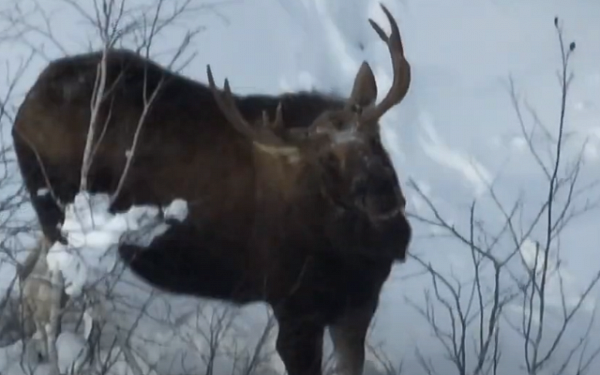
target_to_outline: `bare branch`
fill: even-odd
[[[431,290],[426,291],[423,305],[414,301],[408,301],[427,322],[457,374],[497,374],[501,367],[500,332],[517,333],[521,339],[524,351],[522,360],[528,374],[536,374],[552,365],[556,374],[566,372],[579,355],[583,357],[578,368],[583,372],[598,355],[597,350],[585,356],[584,352],[592,336],[588,334],[564,351],[565,339],[577,316],[581,315],[600,279],[600,270],[594,274],[577,297],[565,285],[565,269],[561,252],[561,235],[574,219],[598,207],[598,198],[590,196],[598,180],[582,186],[584,171],[583,153],[587,139],[571,160],[567,154],[566,107],[568,91],[574,76],[569,71],[569,63],[575,48],[573,42],[566,48],[562,34],[562,28],[557,25],[562,64],[559,79],[561,96],[555,135],[530,105],[525,104],[534,124],[529,128],[522,110],[520,98],[511,77],[509,89],[520,132],[527,144],[529,153],[542,174],[542,182],[547,186],[543,201],[528,201],[522,196],[509,205],[502,202],[493,183],[487,185],[487,195],[472,202],[469,212],[468,225],[462,226],[452,223],[430,197],[425,194],[414,181],[410,181],[410,186],[425,206],[427,213],[410,214],[411,218],[436,230],[439,236],[449,237],[470,255],[470,276],[456,277],[453,269],[442,271],[421,256],[411,255],[431,278]],[[486,198],[490,199],[493,207],[499,211],[503,221],[495,230],[490,230],[476,209]],[[417,350],[417,359],[426,373],[435,373],[434,365]],[[515,324],[512,318],[516,307],[520,308],[520,324]],[[587,332],[593,328],[593,315]],[[472,348],[466,345],[472,336]],[[556,299],[557,289],[559,298],[558,303],[550,298]],[[541,137],[536,136],[536,131],[541,131]]]

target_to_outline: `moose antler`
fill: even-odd
[[[393,69],[393,82],[391,87],[387,94],[381,102],[373,107],[365,109],[360,116],[361,123],[365,124],[374,123],[386,113],[391,108],[402,101],[408,91],[411,79],[411,66],[405,58],[403,46],[398,25],[389,11],[383,4],[379,4],[389,21],[392,34],[388,37],[380,26],[371,19],[368,21],[382,40],[387,44],[391,57]],[[351,100],[356,101],[356,97],[359,96],[374,100],[377,94],[377,90],[375,80],[372,71],[365,61],[357,74]],[[368,103],[355,103],[360,106],[364,106]],[[358,93],[359,88],[366,92]]]
[[[316,118],[309,127],[298,129],[285,129],[282,114],[281,102],[277,107],[274,121],[270,121],[265,111],[262,117],[263,124],[259,127],[253,127],[244,118],[237,107],[227,79],[225,79],[223,90],[219,90],[215,85],[210,66],[206,66],[210,88],[217,104],[228,121],[242,134],[246,136],[255,143],[274,151],[288,153],[313,141],[322,142],[328,142],[330,133],[335,131],[331,123],[350,121],[358,115],[359,124],[363,126],[371,126],[391,108],[402,100],[408,91],[411,79],[411,68],[405,56],[398,26],[392,15],[384,5],[380,5],[390,23],[391,35],[387,36],[379,25],[369,18],[371,25],[383,41],[387,44],[391,55],[393,70],[393,84],[385,97],[379,104],[374,105],[377,95],[377,87],[374,75],[368,63],[364,62],[357,73],[351,95],[343,109],[335,111],[326,111]]]
[[[250,125],[244,118],[237,107],[229,85],[228,79],[225,79],[223,91],[219,90],[215,84],[210,65],[207,65],[207,72],[209,85],[218,106],[221,111],[234,128],[247,137],[257,143],[272,147],[291,147],[288,143],[275,134],[275,131],[283,128],[283,123],[281,103],[277,106],[275,120],[271,123],[265,110],[263,113],[263,126],[257,128]]]
[[[266,111],[262,112],[262,126],[258,127],[253,127],[247,122],[239,111],[229,85],[228,78],[224,82],[224,87],[222,91],[217,88],[215,84],[210,65],[207,65],[207,72],[210,89],[220,110],[235,129],[269,152],[288,154],[299,151],[297,149],[305,145],[308,140],[319,138],[320,141],[324,141],[327,135],[321,134],[312,134],[304,129],[285,129],[285,139],[275,133],[284,133],[284,125],[281,101],[277,107],[274,121],[270,120]],[[322,123],[327,121],[327,112],[315,121],[313,125]]]

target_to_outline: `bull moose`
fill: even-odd
[[[207,67],[208,85],[194,81],[126,49],[110,49],[106,55],[106,93],[98,114],[87,191],[114,194],[128,157],[134,157],[110,211],[123,212],[133,205],[165,205],[178,198],[188,201],[188,218],[174,224],[146,248],[123,242],[119,247],[120,257],[136,275],[156,287],[169,292],[245,304],[261,301],[271,305],[279,326],[276,348],[289,375],[321,375],[324,330],[328,327],[338,359],[339,370],[348,375],[361,375],[365,357],[365,338],[383,286],[395,262],[405,261],[412,231],[404,211],[406,203],[394,167],[380,140],[379,119],[391,108],[400,103],[408,91],[411,75],[397,24],[385,5],[381,6],[392,28],[389,37],[371,18],[369,22],[388,47],[393,67],[393,82],[387,95],[376,105],[377,86],[373,72],[365,61],[358,69],[349,98],[309,91],[272,95],[233,95],[226,79],[223,90],[216,87],[211,69]],[[12,131],[19,168],[45,236],[51,243],[64,240],[58,227],[65,217],[59,202],[72,202],[80,187],[83,154],[92,113],[90,105],[103,52],[94,52],[55,59],[42,71],[19,108]],[[129,153],[139,119],[146,107],[146,116],[133,156]],[[143,99],[159,89],[149,110]]]

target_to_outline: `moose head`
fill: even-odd
[[[245,119],[238,110],[227,79],[222,90],[216,87],[210,66],[206,67],[209,83],[217,104],[230,123],[260,150],[270,154],[284,156],[292,163],[300,163],[321,172],[320,186],[323,194],[343,212],[352,212],[354,220],[361,215],[368,220],[370,227],[385,227],[389,221],[395,221],[403,215],[406,202],[391,161],[381,142],[379,121],[386,112],[402,101],[408,91],[411,78],[410,64],[406,60],[398,26],[386,6],[381,6],[391,25],[391,36],[387,36],[380,26],[370,19],[371,26],[388,46],[393,68],[393,83],[387,95],[376,105],[378,90],[372,69],[366,61],[362,63],[355,78],[350,96],[340,109],[323,111],[308,127],[296,128],[287,128],[283,121],[281,101],[277,108],[274,119],[269,119],[267,113],[263,112],[262,123],[255,127]]]

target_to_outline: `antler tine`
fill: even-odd
[[[210,88],[214,98],[219,108],[226,118],[234,127],[237,130],[244,135],[252,139],[255,139],[255,133],[239,112],[233,100],[228,80],[227,77],[224,82],[224,94],[216,87],[210,66],[211,65],[207,65],[207,74]]]
[[[329,122],[330,118],[330,113],[326,112],[317,117],[308,128],[291,128],[285,129],[282,113],[282,105],[280,101],[277,107],[274,121],[271,122],[266,111],[263,111],[263,128],[272,131],[272,134],[282,134],[290,146],[301,148],[308,145],[312,145],[313,146],[318,143],[325,143],[331,141],[329,134],[318,132],[321,124]],[[316,132],[310,130],[316,128]]]
[[[395,105],[401,102],[407,93],[410,85],[411,77],[411,66],[404,56],[403,44],[401,38],[399,28],[395,20],[385,5],[381,4],[380,5],[390,24],[391,32],[389,38],[380,26],[371,19],[368,21],[379,36],[388,46],[391,57],[393,69],[393,82],[389,91],[383,100],[376,106],[364,112],[363,119],[377,119],[384,115],[387,111]]]
[[[268,115],[266,111],[263,111],[263,124],[264,128],[269,129],[275,132],[281,131],[283,128],[282,105],[280,101],[279,103],[276,110],[276,114],[275,121],[271,122]]]
[[[207,74],[210,88],[218,106],[228,121],[242,134],[246,136],[252,141],[272,146],[285,146],[284,142],[274,134],[269,131],[271,126],[263,127],[259,133],[247,122],[239,111],[233,97],[228,80],[224,79],[224,87],[222,92],[216,87],[210,66],[211,65],[207,65]],[[282,126],[282,119],[280,106],[275,122],[277,126]],[[263,112],[263,121],[265,121],[266,114]],[[269,122],[267,118],[265,125]]]

